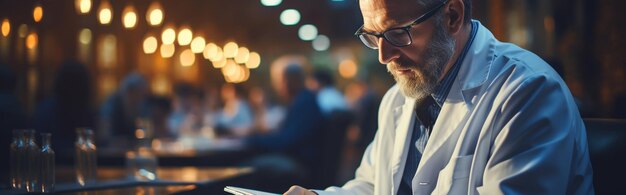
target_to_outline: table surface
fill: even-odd
[[[209,154],[217,152],[235,152],[245,150],[243,143],[238,139],[223,138],[209,139],[207,137],[183,137],[176,139],[154,139],[151,143],[152,148],[158,157],[192,157],[205,154]],[[103,156],[120,156],[125,154],[130,147],[126,144],[117,144],[106,147],[98,147],[98,155]]]
[[[152,181],[140,181],[127,178],[127,170],[123,167],[98,167],[97,174],[97,182],[91,185],[83,186],[78,185],[75,181],[75,173],[73,167],[67,167],[63,166],[56,169],[56,178],[55,193],[62,194],[82,194],[85,192],[96,192],[100,195],[105,194],[170,194],[196,189],[197,185],[209,185],[214,182],[247,175],[252,173],[254,169],[247,167],[218,167],[208,168],[186,167],[159,167],[157,170],[157,179]],[[16,193],[15,191],[0,190],[0,194],[6,194]]]
[[[203,137],[183,137],[175,140],[167,139],[154,139],[151,143],[152,149],[159,162],[159,165],[168,166],[188,166],[211,167],[237,166],[252,156],[256,155],[255,151],[246,147],[242,144],[241,140],[224,138],[210,139]],[[126,155],[134,150],[132,146],[137,144],[120,141],[119,143],[97,146],[98,165],[109,166],[124,166]],[[75,150],[56,150],[57,165],[73,166],[74,162]]]

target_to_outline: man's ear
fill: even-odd
[[[445,21],[446,28],[448,28],[448,32],[452,33],[450,34],[455,34],[459,32],[462,28],[464,23],[464,15],[465,9],[463,0],[450,0],[450,1],[444,10],[447,17]]]

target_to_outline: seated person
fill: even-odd
[[[219,110],[214,116],[215,128],[218,135],[227,136],[241,137],[249,135],[251,131],[254,122],[252,112],[249,105],[242,97],[241,86],[236,86],[230,83],[225,83],[221,89],[221,95],[223,103],[223,108]]]
[[[498,41],[491,32],[477,21],[471,19],[471,0],[359,0],[364,24],[356,33],[367,47],[377,50],[380,63],[385,64],[398,84],[388,90],[381,103],[378,118],[378,130],[374,139],[367,148],[354,178],[340,187],[330,187],[323,191],[314,192],[297,186],[292,187],[286,194],[304,195],[309,194],[454,194],[594,194],[592,167],[590,162],[585,127],[573,98],[566,84],[548,64],[536,55],[515,45]]]
[[[320,156],[320,148],[317,146],[320,142],[320,134],[325,122],[324,118],[317,103],[315,94],[304,87],[304,72],[300,66],[296,65],[288,65],[283,72],[282,86],[278,90],[279,94],[288,102],[286,117],[277,129],[268,134],[256,135],[246,138],[245,142],[249,147],[262,150],[275,155],[262,156],[254,161],[260,163],[262,168],[258,169],[263,171],[279,169],[280,173],[291,173],[304,171],[304,175],[311,174],[314,170],[316,161]],[[283,181],[283,182],[290,185],[293,180]]]
[[[143,76],[137,72],[133,72],[126,76],[122,82],[119,89],[115,93],[111,95],[101,107],[100,114],[99,128],[97,132],[99,141],[103,141],[105,143],[119,143],[125,141],[129,141],[135,139],[136,120],[141,117],[145,101],[149,94],[148,84]]]

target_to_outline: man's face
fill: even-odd
[[[404,95],[417,99],[421,99],[432,93],[443,73],[443,69],[450,59],[454,51],[454,39],[449,35],[441,22],[436,21],[441,14],[440,13],[427,20],[409,29],[413,43],[404,47],[397,47],[389,43],[382,38],[378,40],[378,50],[380,63],[387,65],[387,68],[399,85]],[[381,33],[390,28],[406,26],[436,5],[421,6],[414,0],[360,0],[360,6],[364,21],[364,30],[367,32],[374,32]]]

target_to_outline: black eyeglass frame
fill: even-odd
[[[414,26],[423,22],[427,20],[437,13],[439,9],[446,5],[449,0],[445,0],[435,7],[417,18],[414,22],[406,26],[401,27],[397,27],[388,29],[381,33],[375,33],[363,32],[363,25],[353,34],[356,36],[368,47],[372,49],[378,49],[378,46],[374,48],[370,46],[360,37],[368,35],[374,36],[378,39],[382,38],[389,43],[397,47],[404,47],[412,44],[412,38],[411,34],[409,30]],[[389,40],[385,34],[388,32],[399,29],[403,30],[408,35],[409,39],[409,43],[404,45],[398,45]]]

